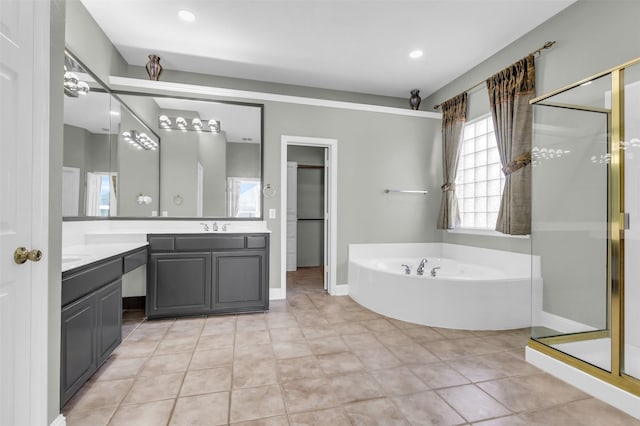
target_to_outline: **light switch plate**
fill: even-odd
[[[276,217],[276,209],[272,209],[274,208],[270,209],[269,210],[269,218],[271,219],[275,219]]]

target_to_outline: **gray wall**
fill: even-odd
[[[235,177],[260,178],[260,144],[252,143],[243,143],[227,142],[227,155],[226,159],[227,177]]]
[[[580,0],[571,6],[449,84],[422,101],[424,106],[438,104],[486,78],[540,47],[548,40],[554,40],[558,43],[550,50],[544,51],[536,60],[536,78],[537,94],[541,95],[632,59],[638,56],[637,16],[640,16],[640,1],[612,1]],[[602,305],[601,295],[587,295],[576,288],[549,284],[562,282],[562,272],[555,267],[548,268],[551,259],[564,259],[571,253],[578,255],[585,252],[584,239],[572,237],[572,246],[554,244],[536,232],[534,223],[533,243],[536,254],[542,255],[545,283],[544,308],[550,312],[590,324],[599,323],[601,310],[594,310],[593,315],[589,313],[591,307]],[[470,236],[443,232],[443,241],[527,253],[531,251],[531,240]],[[470,119],[488,112],[488,99],[483,86],[470,92]],[[543,210],[550,208],[557,198],[536,199],[536,204],[549,203],[541,206]],[[575,169],[568,174],[577,183],[586,176],[576,176],[575,173],[588,171]],[[589,262],[590,255],[585,255],[583,262]]]
[[[64,125],[64,141],[63,166],[77,168],[79,169],[78,214],[80,216],[85,216],[86,172],[87,174],[86,155],[87,145],[90,133],[87,130],[77,127],[69,125]]]
[[[324,265],[324,222],[323,218],[324,210],[324,168],[302,168],[298,167],[297,176],[297,213],[298,217],[297,228],[297,267],[319,266]],[[287,160],[296,162],[300,165],[313,165],[324,166],[325,148],[304,146],[288,146]],[[308,220],[310,219],[322,219],[320,220]]]

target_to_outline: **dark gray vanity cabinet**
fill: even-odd
[[[62,280],[61,343],[61,407],[67,402],[111,354],[122,340],[122,274],[145,263],[147,258],[146,248],[129,252],[74,269],[63,273]]]
[[[122,309],[122,258],[89,267],[63,277],[61,325],[61,405],[65,404],[107,358],[121,341]]]
[[[190,234],[162,235],[154,234],[148,236],[150,250],[147,286],[147,318],[159,318],[186,315],[210,314],[267,310],[269,305],[268,262],[269,234]]]
[[[211,309],[211,253],[195,252],[193,253],[161,253],[151,254],[149,259],[147,300],[146,304],[148,317],[169,316],[176,316],[188,314],[207,314]]]

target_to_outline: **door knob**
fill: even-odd
[[[22,264],[29,260],[34,262],[38,262],[42,257],[42,251],[37,249],[31,250],[26,249],[28,248],[22,247],[18,247],[14,253],[14,261],[18,264]]]

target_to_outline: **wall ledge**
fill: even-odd
[[[155,81],[125,77],[109,76],[109,87],[114,90],[163,94],[214,96],[247,100],[269,101],[314,106],[371,112],[436,119],[441,119],[441,113],[432,112],[377,105],[295,96],[270,93],[239,90],[161,81]]]

